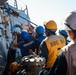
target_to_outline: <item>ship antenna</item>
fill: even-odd
[[[14,0],[14,7],[18,9],[17,0]]]
[[[27,5],[26,4],[26,9],[24,11],[26,10],[28,16],[29,16],[28,11]]]

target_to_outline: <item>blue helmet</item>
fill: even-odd
[[[27,31],[23,30],[20,35],[21,39],[23,40],[27,40],[29,37],[30,36]]]
[[[59,33],[66,37],[68,37],[68,35],[66,31],[64,30],[59,30]]]
[[[36,28],[36,32],[39,34],[44,34],[45,31],[43,27],[41,26],[37,26]]]

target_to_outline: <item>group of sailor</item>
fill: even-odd
[[[34,33],[30,33],[26,30],[22,30],[21,32],[13,32],[14,39],[9,48],[8,55],[8,60],[7,60],[8,62],[6,67],[11,63],[15,61],[19,63],[22,57],[27,56],[31,54],[36,54],[45,58],[46,59],[45,66],[39,73],[38,75],[75,75],[76,73],[76,59],[75,61],[76,57],[75,55],[76,51],[75,49],[76,45],[76,41],[75,43],[76,39],[76,12],[73,12],[66,18],[65,23],[66,21],[65,26],[65,30],[59,30],[59,35],[56,34],[57,29],[57,25],[55,21],[53,20],[49,20],[49,21],[44,23],[44,27],[41,25],[40,25],[35,28],[35,32],[34,35],[36,36],[32,36],[30,35]],[[73,41],[68,43],[67,36],[68,38],[68,33],[69,35],[69,36]],[[7,70],[3,72],[5,72],[4,75],[7,71]]]

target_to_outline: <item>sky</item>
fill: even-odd
[[[24,9],[26,4],[28,8],[29,17],[30,15],[30,20],[38,25],[44,25],[42,24],[46,21],[53,20],[56,22],[59,29],[63,27],[62,24],[63,26],[63,21],[68,14],[74,10],[76,10],[76,0],[17,0],[19,8],[20,8]],[[9,0],[11,1],[13,0]]]

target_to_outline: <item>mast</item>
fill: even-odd
[[[14,0],[14,7],[18,9],[17,0]]]
[[[29,16],[28,11],[27,4],[26,6],[26,11],[28,16]]]

